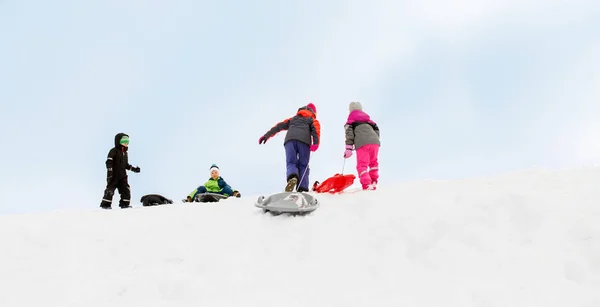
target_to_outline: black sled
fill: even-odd
[[[144,207],[150,206],[154,206],[168,204],[173,204],[173,201],[161,195],[157,194],[148,194],[141,197],[140,201]]]
[[[229,197],[221,194],[213,193],[207,192],[209,193],[205,193],[197,194],[191,203],[192,202],[200,202],[204,203],[213,202],[218,202],[223,199],[227,199]],[[188,199],[181,200],[185,203],[190,202]]]
[[[209,202],[218,202],[223,199],[227,199],[228,197],[224,195],[215,193],[201,193],[203,194],[198,194],[195,199],[195,201],[200,202],[206,203]]]

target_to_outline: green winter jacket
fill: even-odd
[[[200,186],[190,193],[189,196],[193,199],[197,194],[202,193],[215,193],[222,194],[226,196],[232,196],[234,191],[229,184],[227,184],[225,180],[221,177],[214,179],[211,176],[204,185]]]

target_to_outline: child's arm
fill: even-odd
[[[221,191],[226,188],[230,188],[231,190],[231,187],[222,177],[218,179],[218,185]]]
[[[110,182],[113,176],[113,165],[116,152],[114,148],[112,148],[109,152],[107,158],[106,162],[105,162],[107,170],[107,182]]]
[[[376,123],[372,123],[374,124],[372,125],[374,130],[376,133],[379,138],[380,136],[380,131],[378,125]]]
[[[281,131],[289,129],[289,123],[292,118],[288,118],[288,119],[278,123],[265,133],[263,137],[265,141],[272,137]]]
[[[222,178],[221,177],[218,181],[220,191],[229,196],[239,197],[239,191],[235,190],[233,190],[231,186]]]
[[[312,141],[312,145],[320,145],[320,134],[321,130],[320,123],[317,119],[314,119],[311,125],[311,131]]]
[[[348,145],[354,145],[354,139],[355,135],[354,134],[354,130],[353,125],[351,125],[347,124],[346,126],[345,124],[345,144]]]
[[[140,168],[137,166],[133,166],[130,164],[129,163],[126,167],[126,169],[135,172],[133,173],[138,173],[140,172]]]
[[[115,159],[116,152],[114,148],[113,148],[109,151],[106,162],[105,163],[108,170],[112,171],[113,167],[114,157]]]

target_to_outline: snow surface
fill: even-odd
[[[341,195],[319,195],[321,207],[309,216],[272,216],[253,206],[255,196],[207,204],[173,204],[167,206],[106,211],[94,208],[86,212],[62,212],[38,214],[8,215],[0,217],[0,306],[262,306],[460,306],[505,307],[600,306],[600,168],[566,171],[532,171],[485,179],[399,183],[372,191]]]

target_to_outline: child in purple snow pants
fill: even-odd
[[[296,115],[276,124],[259,139],[259,144],[265,144],[267,140],[274,136],[281,131],[287,130],[286,136],[284,142],[286,157],[286,178],[287,184],[285,188],[285,192],[291,192],[295,189],[299,192],[309,192],[309,179],[310,171],[309,166],[310,154],[318,149],[320,142],[320,124],[316,117],[317,112],[314,103],[310,103],[298,109]]]
[[[346,149],[344,155],[346,159],[352,156],[352,150],[356,149],[357,163],[356,167],[363,190],[375,190],[379,179],[378,162],[378,156],[380,145],[380,133],[379,128],[375,122],[371,120],[370,116],[364,112],[360,102],[351,102],[349,106],[349,115],[345,127],[346,141],[345,139]]]
[[[310,147],[308,144],[295,140],[290,140],[284,144],[286,156],[286,177],[288,180],[295,177],[298,181],[297,186],[297,191],[309,191],[309,181],[308,181],[310,173],[309,163],[310,157]]]

